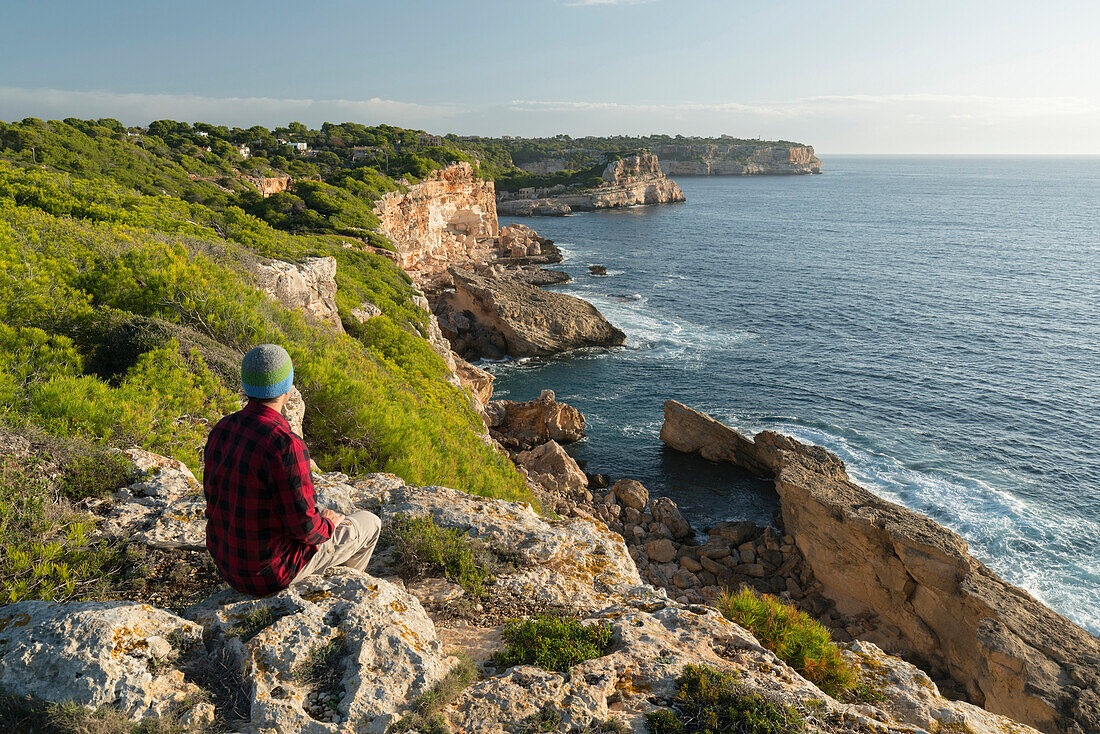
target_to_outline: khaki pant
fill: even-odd
[[[367,511],[360,511],[348,515],[334,530],[330,539],[318,546],[315,554],[292,580],[291,584],[300,582],[308,576],[321,573],[330,567],[343,566],[365,572],[379,537],[381,522],[377,516]]]

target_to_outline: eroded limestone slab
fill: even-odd
[[[29,695],[53,702],[69,701],[94,708],[111,704],[133,719],[165,714],[199,692],[196,686],[184,680],[183,673],[171,666],[151,666],[151,659],[168,657],[182,646],[201,640],[201,627],[164,610],[128,602],[84,602],[63,604],[41,601],[23,601],[0,608],[0,688],[15,695]]]
[[[298,732],[316,734],[344,731],[380,734],[409,710],[412,701],[444,677],[458,661],[445,653],[433,625],[417,599],[398,586],[351,569],[336,568],[276,594],[257,599],[226,590],[187,610],[186,615],[216,635],[226,635],[249,625],[259,611],[267,610],[275,621],[242,644],[238,642],[244,671],[254,686],[248,731]],[[311,687],[301,679],[298,666],[315,650],[335,640],[343,640],[343,651],[335,664],[342,669],[336,722],[319,721],[306,712],[306,699]]]

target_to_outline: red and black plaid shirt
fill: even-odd
[[[206,545],[223,577],[238,591],[255,595],[265,595],[285,588],[316,551],[316,546],[329,539],[333,531],[332,523],[321,517],[316,508],[308,451],[303,441],[291,431],[287,422],[278,412],[252,400],[244,409],[221,420],[211,432],[205,447],[204,486],[206,501]]]

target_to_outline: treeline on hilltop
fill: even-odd
[[[304,437],[322,469],[348,472],[392,471],[412,483],[448,485],[487,496],[530,499],[523,481],[509,461],[482,442],[483,426],[463,392],[449,384],[445,365],[425,339],[428,314],[413,303],[414,290],[407,275],[367,244],[384,242],[372,231],[346,235],[340,206],[326,207],[327,185],[367,207],[375,193],[404,185],[385,173],[279,156],[271,146],[246,160],[233,158],[234,132],[213,129],[200,146],[193,136],[197,128],[155,124],[138,140],[113,121],[27,122],[0,126],[0,435],[20,434],[50,448],[27,459],[0,453],[0,538],[8,552],[0,557],[0,591],[10,599],[80,597],[83,581],[103,572],[103,548],[87,538],[88,518],[67,503],[105,494],[119,485],[100,470],[112,464],[107,449],[135,445],[180,459],[200,474],[202,446],[211,424],[239,406],[239,362],[244,351],[262,341],[284,344],[295,360],[296,382],[308,405]],[[337,259],[337,304],[346,335],[268,299],[258,287],[257,266],[264,257],[296,262],[308,256],[331,256]],[[268,173],[276,164],[280,170],[317,176],[318,196],[294,192],[318,218],[270,218],[239,175]],[[374,187],[363,195],[325,182],[338,173]],[[383,314],[360,324],[350,313],[366,301],[378,306]]]

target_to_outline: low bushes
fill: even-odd
[[[486,587],[494,575],[506,567],[500,556],[482,542],[472,539],[456,530],[438,526],[430,515],[414,517],[399,514],[383,529],[381,542],[393,548],[398,575],[408,581],[426,577],[441,576],[463,587],[471,597],[484,598],[487,594]]]
[[[29,599],[65,601],[80,598],[93,598],[103,593],[132,560],[124,544],[91,538],[96,518],[74,508],[68,500],[105,495],[130,481],[128,466],[99,448],[83,444],[54,441],[52,461],[48,464],[40,457],[0,456],[0,604]]]
[[[727,593],[717,600],[717,606],[724,616],[751,631],[761,644],[770,650],[830,696],[839,696],[856,688],[859,682],[857,674],[843,658],[826,628],[806,614],[770,595],[759,594],[751,589],[745,588],[737,594]]]
[[[284,345],[295,360],[296,382],[309,404],[305,439],[322,468],[347,472],[390,471],[415,484],[441,484],[492,497],[531,501],[529,493],[512,464],[481,441],[482,424],[462,392],[447,383],[443,363],[420,336],[428,315],[412,303],[409,278],[384,257],[344,246],[343,238],[293,235],[278,231],[232,207],[216,213],[200,205],[166,197],[143,196],[98,179],[68,181],[48,172],[19,170],[0,162],[0,419],[17,426],[37,425],[57,435],[82,435],[115,444],[134,444],[181,459],[199,473],[199,452],[211,423],[236,407],[235,360],[252,345],[270,341]],[[384,313],[349,336],[336,334],[265,298],[251,278],[258,255],[294,260],[309,255],[333,255],[339,261],[337,302],[342,315],[369,299]]]
[[[542,614],[523,620],[512,620],[506,623],[503,634],[506,645],[505,649],[494,654],[494,662],[501,668],[525,664],[537,666],[550,671],[564,672],[577,663],[601,657],[607,653],[612,643],[612,628],[604,623],[585,625],[578,619],[572,617]]]
[[[734,675],[721,673],[706,667],[688,665],[677,680],[678,688],[672,704],[672,710],[665,709],[646,715],[650,734],[794,734],[805,731],[805,722],[795,709],[745,691],[737,682]]]

